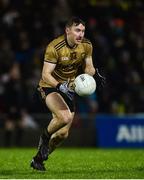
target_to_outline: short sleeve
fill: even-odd
[[[49,44],[46,49],[46,51],[44,57],[44,61],[53,63],[57,63],[58,57],[57,53],[55,49],[52,45]]]
[[[90,43],[85,43],[85,53],[86,53],[85,57],[88,57],[92,56],[93,48],[91,43],[89,42]]]

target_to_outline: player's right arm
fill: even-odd
[[[53,42],[52,42],[47,46],[44,56],[44,62],[42,72],[42,80],[47,84],[50,86],[55,88],[58,84],[59,82],[53,77],[52,72],[53,72],[55,68],[57,63],[58,55],[54,47]]]
[[[52,76],[52,72],[54,71],[56,64],[45,62],[44,63],[44,64],[42,72],[42,77],[43,81],[44,81],[50,85],[50,86],[55,88],[60,91],[64,93],[68,96],[68,98],[72,100],[74,95],[74,91],[69,89],[68,82],[60,83]]]
[[[44,62],[42,73],[42,77],[43,81],[44,81],[52,87],[54,87],[55,88],[59,83],[52,75],[53,70],[54,71],[56,64],[47,62]]]
[[[73,90],[69,89],[69,84],[70,83],[66,82],[61,83],[59,82],[53,77],[52,72],[53,72],[55,68],[57,63],[58,55],[56,51],[56,50],[52,44],[53,43],[49,44],[46,50],[44,61],[44,63],[42,73],[42,77],[43,81],[45,81],[48,85],[49,83],[49,86],[53,87],[60,91],[64,93],[71,99],[73,98],[73,92],[74,94]]]

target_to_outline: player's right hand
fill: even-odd
[[[71,101],[73,98],[75,93],[74,90],[70,89],[69,86],[69,82],[62,82],[64,83],[59,83],[56,88],[58,90],[67,95],[67,96]]]

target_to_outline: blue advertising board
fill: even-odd
[[[109,148],[114,147],[136,147],[134,148],[144,147],[144,115],[117,116],[99,115],[97,115],[95,120],[96,132],[96,142],[98,147],[105,147]]]

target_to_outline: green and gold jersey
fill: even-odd
[[[88,57],[92,56],[92,46],[91,42],[87,39],[84,38],[82,42],[82,43],[79,44],[72,48],[69,46],[65,37],[65,35],[62,35],[55,39],[51,42],[48,44],[44,57],[44,61],[47,62],[56,64],[56,66],[52,74],[55,79],[59,82],[63,82],[69,80],[67,79],[71,79],[72,82],[74,80],[78,73],[78,70],[81,65],[81,68],[84,64],[84,60],[87,56]],[[39,83],[40,86],[45,87],[49,87],[49,85],[41,79]]]

